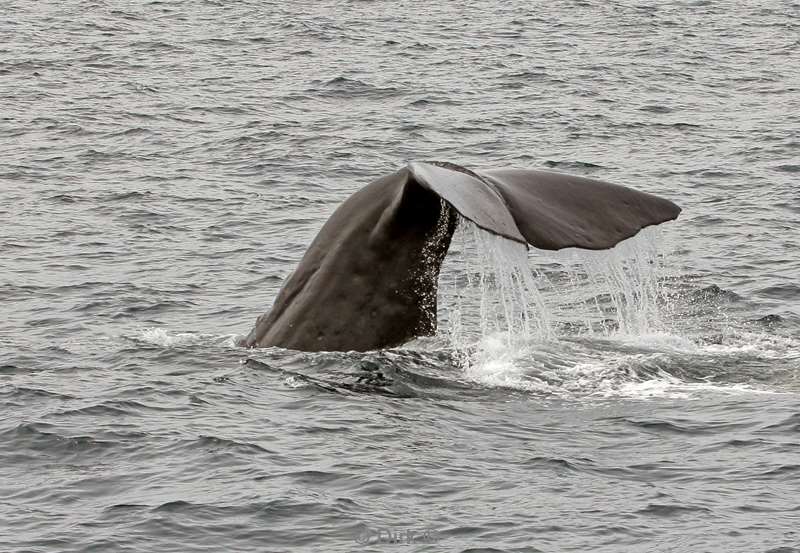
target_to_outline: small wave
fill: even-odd
[[[641,111],[658,114],[665,114],[670,113],[674,110],[667,106],[654,104],[652,105],[647,105],[638,109]]]
[[[787,284],[771,286],[757,290],[757,294],[770,298],[788,300],[794,299],[800,296],[800,285],[788,283]]]
[[[657,124],[654,126],[663,126],[670,127],[682,130],[685,129],[689,129],[702,128],[702,125],[692,123],[680,122],[665,124]]]
[[[284,385],[291,388],[306,388],[346,395],[353,393],[397,397],[447,397],[451,391],[456,391],[461,397],[475,388],[467,383],[442,375],[443,368],[458,369],[451,353],[440,351],[423,351],[412,349],[400,349],[365,353],[353,352],[324,352],[300,354],[292,362],[302,367],[303,373],[273,366],[262,361],[250,358],[243,361],[244,366],[279,375]],[[343,373],[336,368],[349,365],[355,369]]]
[[[526,466],[537,467],[548,467],[553,469],[557,472],[583,472],[583,471],[579,463],[560,458],[542,457],[534,457],[525,462]]]
[[[260,44],[270,44],[276,41],[273,37],[263,36],[253,36],[246,39],[248,42]]]
[[[108,138],[116,138],[138,136],[146,136],[154,134],[151,130],[141,127],[133,127],[121,131],[117,131],[109,133],[105,136]]]
[[[114,417],[135,414],[135,410],[121,408],[106,404],[98,404],[77,409],[58,411],[47,416],[50,417],[67,417],[80,416],[103,417]]]
[[[620,417],[618,421],[650,432],[661,433],[688,434],[696,435],[701,434],[706,434],[717,435],[721,432],[736,430],[750,423],[726,422],[698,422],[680,419],[665,420],[661,419],[652,419],[632,418]]]
[[[288,370],[277,368],[249,357],[242,363],[249,367],[278,374],[283,377],[283,381],[286,386],[292,388],[311,388],[330,393],[342,394],[361,393],[399,397],[415,397],[416,395],[410,388],[401,382],[397,382],[392,378],[387,378],[382,371],[364,372],[353,375],[335,375],[331,378],[324,378],[314,377]],[[337,355],[332,359],[328,357],[328,353],[324,352],[320,355],[302,356],[306,362],[315,358],[325,364],[337,360],[341,361],[341,357]],[[315,375],[320,371],[311,370]]]
[[[90,436],[68,436],[58,433],[54,425],[42,423],[24,423],[12,428],[0,432],[0,442],[7,444],[4,450],[3,457],[15,459],[10,464],[23,464],[25,458],[31,459],[40,457],[44,454],[61,458],[78,456],[89,453],[97,453],[106,451],[113,448],[118,444],[114,441],[97,439]]]
[[[138,511],[150,508],[147,505],[130,503],[121,503],[108,506],[104,510],[105,512],[122,511],[130,511],[134,510]]]
[[[9,385],[4,385],[0,387],[0,396],[10,400],[27,400],[50,399],[66,401],[76,399],[76,397],[71,395],[51,391],[40,388],[29,387]],[[0,374],[3,374],[3,367],[0,365]]]
[[[181,45],[160,41],[139,41],[131,43],[130,47],[135,50],[141,52],[149,52],[161,54],[167,54],[171,55],[191,52],[191,50]]]
[[[245,115],[249,112],[247,108],[237,106],[221,105],[211,106],[193,106],[189,108],[189,111],[200,113],[206,113],[228,115]]]
[[[205,449],[209,449],[229,451],[234,451],[238,453],[252,454],[271,453],[271,451],[259,445],[254,443],[207,435],[201,435],[198,439],[194,441],[192,445]]]
[[[706,168],[698,168],[700,169],[689,170],[682,173],[683,175],[697,176],[710,179],[719,179],[735,177],[740,177],[741,174],[718,169]],[[722,219],[712,218],[710,219],[717,221],[722,221]],[[702,219],[698,218],[695,221]]]
[[[707,507],[699,506],[672,504],[661,504],[651,503],[644,508],[637,511],[637,514],[669,518],[673,519],[682,515],[696,517],[698,513],[710,513],[713,511]]]
[[[241,42],[238,40],[216,37],[211,37],[209,38],[205,38],[194,41],[195,44],[212,45],[219,46],[236,46]]]
[[[760,431],[771,434],[777,432],[784,433],[790,435],[796,435],[800,430],[800,412],[791,415],[779,422],[765,426]]]
[[[544,81],[550,77],[546,70],[543,67],[542,70],[535,71],[533,70],[529,70],[512,73],[504,76],[507,78],[512,79],[522,79],[529,82],[540,82]]]
[[[721,289],[716,283],[701,289],[693,291],[691,295],[693,298],[702,300],[715,299],[734,302],[741,300],[741,296],[731,290]]]
[[[182,500],[175,500],[173,501],[169,501],[155,507],[151,510],[154,512],[180,513],[189,510],[201,509],[207,507],[203,505],[194,504],[190,502]]]
[[[583,171],[603,169],[607,169],[607,167],[589,162],[577,161],[566,161],[546,160],[543,165],[550,168],[569,169]]]
[[[400,94],[402,90],[396,87],[379,87],[356,79],[352,79],[342,76],[338,76],[325,82],[315,81],[314,86],[305,92],[312,92],[321,93],[326,96],[334,96],[353,97],[368,96],[378,98],[384,98]]]
[[[425,97],[421,97],[409,103],[408,106],[418,108],[422,108],[430,106],[447,106],[456,105],[455,101],[451,99],[441,98],[443,99],[434,99]]]
[[[133,305],[127,305],[112,315],[111,319],[121,319],[132,318],[139,314],[150,313],[161,313],[169,310],[186,309],[196,305],[190,300],[175,300],[153,301],[147,301],[140,298],[125,298],[125,300],[131,302]]]
[[[763,325],[767,327],[771,327],[783,324],[786,321],[783,317],[777,314],[768,314],[752,321],[753,322]]]
[[[783,465],[779,465],[764,471],[758,474],[759,477],[767,477],[787,475],[793,475],[800,472],[800,465],[796,464],[785,464]]]
[[[247,502],[236,504],[211,504],[200,501],[188,501],[184,499],[170,500],[150,508],[151,512],[164,513],[180,513],[191,518],[191,520],[207,520],[211,522],[216,522],[225,517],[245,517],[260,513],[273,520],[278,517],[288,517],[313,514],[330,515],[329,507],[322,502],[317,501],[309,502],[301,502],[283,498],[252,503]]]
[[[32,369],[18,365],[5,363],[6,364],[0,364],[0,375],[11,375],[23,373],[31,372],[35,369]]]
[[[102,202],[126,201],[129,200],[140,200],[154,197],[153,193],[149,191],[129,191],[125,192],[118,192],[106,194],[104,197],[98,198]]]
[[[66,193],[60,193],[48,197],[44,200],[64,203],[68,203],[70,204],[79,202],[84,200],[83,197],[70,194]]]

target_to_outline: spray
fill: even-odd
[[[517,372],[519,359],[533,356],[535,352],[562,338],[580,335],[598,336],[641,335],[660,331],[665,326],[660,311],[665,295],[660,279],[663,263],[658,254],[659,232],[655,229],[649,229],[609,250],[596,252],[572,248],[556,252],[537,250],[528,251],[526,246],[488,233],[466,220],[461,220],[440,278],[440,311],[443,315],[440,325],[468,374],[478,366],[485,371],[489,366],[510,374]]]

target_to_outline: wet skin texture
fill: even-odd
[[[399,345],[416,337],[436,333],[436,303],[438,275],[460,215],[489,232],[542,249],[556,250],[568,247],[604,250],[637,233],[642,228],[677,218],[680,208],[669,200],[597,180],[549,172],[511,169],[474,172],[448,162],[413,162],[398,171],[373,182],[351,195],[329,218],[279,292],[271,310],[259,318],[250,334],[240,343],[247,347],[277,347],[307,351],[366,351]]]

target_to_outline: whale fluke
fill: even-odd
[[[675,203],[654,195],[598,180],[558,173],[532,170],[504,169],[484,172],[485,177],[494,184],[505,200],[520,232],[530,245],[540,249],[555,250],[571,247],[596,250],[607,249],[636,234],[643,228],[675,219],[682,210]]]
[[[543,249],[556,250],[564,248],[608,249],[646,227],[677,218],[680,208],[669,200],[598,180],[544,171],[508,169],[475,172],[449,162],[411,162],[406,167],[366,185],[343,202],[326,222],[293,273],[286,279],[270,311],[264,314],[241,344],[248,347],[274,346],[307,351],[366,351],[399,345],[416,337],[436,333],[436,300],[438,275],[457,223],[457,213],[490,233]]]

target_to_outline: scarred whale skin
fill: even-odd
[[[436,333],[436,304],[438,275],[460,215],[493,234],[543,249],[556,250],[568,247],[607,249],[647,227],[675,219],[681,211],[675,203],[657,196],[593,179],[543,171],[508,169],[475,172],[448,162],[410,162],[406,167],[372,182],[345,200],[325,223],[293,273],[286,279],[270,310],[260,317],[241,345],[248,347],[277,347],[307,351],[366,351],[400,345],[416,337]]]

